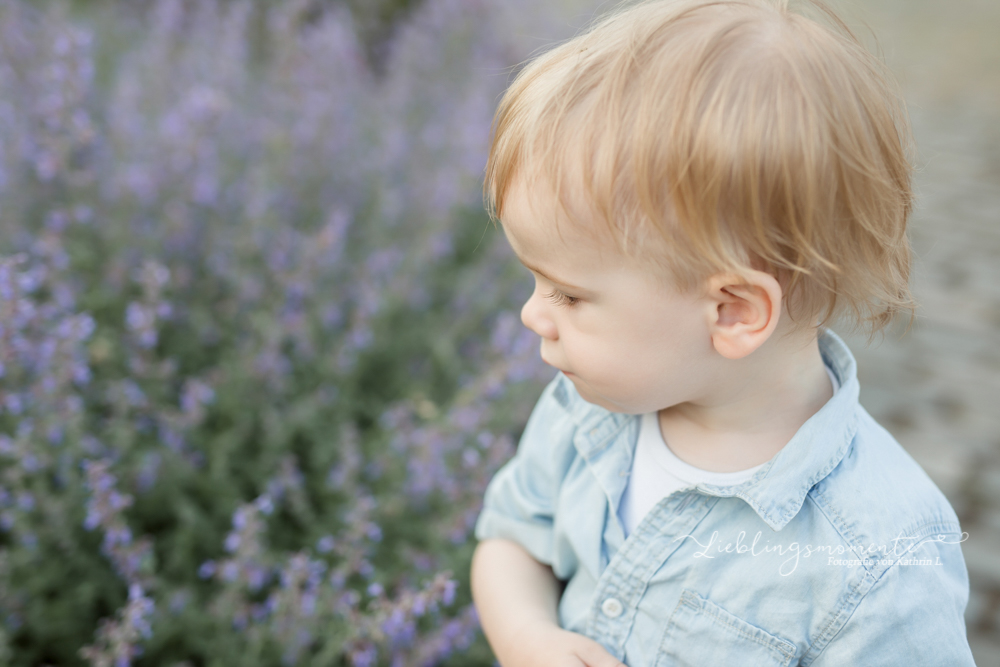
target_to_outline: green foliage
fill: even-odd
[[[468,586],[473,527],[485,484],[508,456],[542,378],[535,340],[519,326],[516,311],[525,286],[499,233],[480,208],[478,188],[491,108],[500,80],[481,77],[508,64],[509,52],[490,27],[493,8],[429,1],[410,17],[412,2],[365,8],[379,25],[403,21],[383,38],[392,42],[377,73],[364,61],[373,41],[360,46],[343,12],[302,3],[157,2],[137,4],[0,3],[0,86],[7,104],[0,119],[0,181],[0,256],[0,657],[10,665],[258,665],[493,664],[472,609]]]

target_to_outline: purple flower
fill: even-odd
[[[446,606],[450,606],[454,601],[457,586],[457,582],[453,580],[448,580],[445,584],[442,600]]]
[[[263,494],[255,500],[254,505],[262,514],[269,515],[273,513],[274,509],[274,504],[271,496],[267,494]]]
[[[235,552],[239,548],[240,544],[240,535],[235,532],[227,534],[224,545],[226,550],[230,552]]]
[[[221,573],[223,580],[230,582],[235,582],[239,575],[239,568],[238,564],[232,561],[227,561],[223,566]]]
[[[257,591],[263,588],[270,576],[268,569],[250,563],[246,568],[246,579],[248,588],[252,591]]]
[[[216,569],[216,563],[212,560],[207,560],[200,565],[198,572],[198,576],[203,579],[208,579],[215,575]]]
[[[368,644],[362,646],[350,653],[350,657],[351,663],[353,667],[373,667],[377,659],[377,649],[373,646]]]
[[[35,500],[32,494],[25,492],[23,492],[18,495],[17,502],[19,508],[25,512],[29,512],[35,508]]]
[[[335,541],[333,537],[329,535],[325,535],[318,540],[316,548],[320,553],[329,553],[335,548]]]

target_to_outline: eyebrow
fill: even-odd
[[[552,277],[538,268],[528,264],[519,258],[522,264],[526,268],[544,278],[557,286],[567,288],[568,291],[576,292],[586,294],[590,291]]]

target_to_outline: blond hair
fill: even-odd
[[[546,176],[567,207],[562,186],[569,172],[580,176],[590,204],[611,227],[623,250],[666,269],[679,286],[690,289],[712,273],[760,268],[780,277],[793,320],[802,325],[824,324],[846,310],[858,327],[879,332],[898,311],[914,309],[907,285],[911,253],[905,229],[912,202],[909,128],[903,104],[883,64],[864,47],[843,22],[817,1],[810,4],[819,20],[791,12],[782,0],[653,0],[617,9],[582,34],[533,59],[515,78],[496,111],[484,191],[489,211],[502,220],[505,195],[515,179]]]

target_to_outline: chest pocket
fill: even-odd
[[[679,603],[669,620],[657,656],[656,667],[711,667],[735,665],[752,665],[756,667],[789,667],[796,658],[796,646],[746,622],[689,590],[684,590]]]

